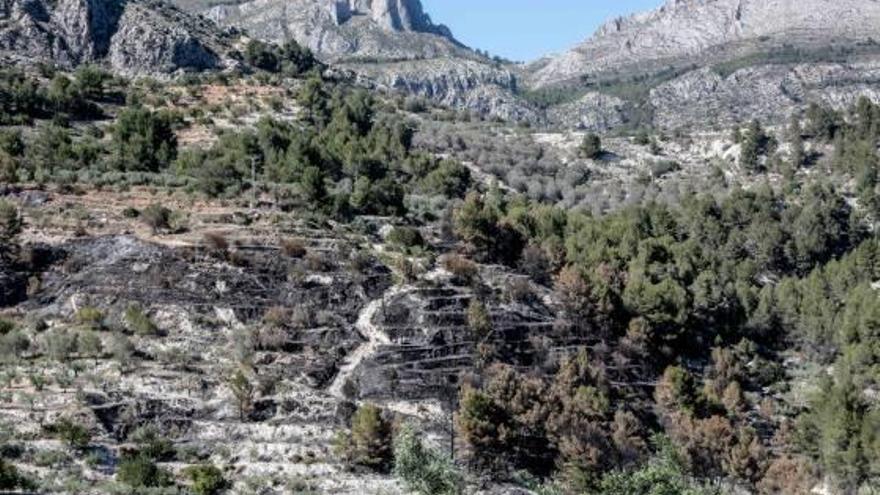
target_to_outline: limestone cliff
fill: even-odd
[[[17,59],[30,61],[37,60],[53,61],[63,66],[74,66],[81,63],[106,61],[117,72],[127,74],[145,74],[168,73],[180,70],[200,70],[217,68],[233,62],[225,56],[232,43],[212,23],[192,16],[164,3],[151,0],[6,0],[0,3],[0,52]]]
[[[583,75],[615,71],[640,71],[682,62],[695,63],[721,60],[784,45],[808,48],[824,47],[832,43],[859,43],[880,37],[880,2],[873,0],[669,0],[656,10],[610,21],[600,28],[594,36],[569,51],[534,64],[535,72],[530,80],[537,87],[568,81]]]

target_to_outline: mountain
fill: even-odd
[[[643,71],[648,68],[662,68],[670,65],[714,62],[782,46],[806,49],[822,49],[833,43],[846,44],[865,42],[880,35],[880,3],[872,0],[670,0],[656,10],[610,21],[601,27],[593,37],[569,51],[545,61],[532,78],[532,85],[543,86],[568,81],[586,74],[591,75],[612,72]]]
[[[510,120],[535,120],[536,114],[515,95],[517,88],[516,77],[508,68],[475,52],[457,41],[447,27],[433,23],[418,0],[255,0],[220,4],[211,0],[172,0],[177,6],[194,13],[199,13],[223,26],[242,28],[250,37],[277,42],[292,39],[309,48],[324,61],[352,71],[378,87],[397,90],[438,103]]]
[[[880,61],[880,3],[873,0],[669,0],[659,9],[609,21],[590,38],[567,52],[531,63],[521,72],[522,84],[534,91],[567,91],[568,99],[548,111],[550,120],[560,125],[594,128],[594,122],[602,122],[669,127],[691,126],[707,122],[731,122],[757,118],[778,120],[814,101],[840,108],[853,102],[860,96],[880,97],[874,86]]]
[[[453,37],[448,28],[433,24],[418,0],[257,0],[221,5],[209,0],[178,0],[177,4],[194,12],[200,12],[221,24],[244,28],[251,36],[263,39],[278,40],[295,39],[327,61],[354,57],[386,59],[431,58],[454,55],[463,56],[469,53]]]
[[[81,63],[106,62],[117,72],[125,74],[168,73],[180,70],[201,70],[225,67],[233,63],[227,55],[233,41],[209,22],[190,15],[165,3],[151,0],[3,0],[0,4],[0,52],[13,59],[53,61],[63,66],[74,66]]]

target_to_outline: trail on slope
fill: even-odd
[[[357,330],[366,341],[346,357],[346,363],[340,367],[336,376],[327,390],[331,395],[340,399],[346,399],[343,389],[356,370],[364,360],[376,354],[381,346],[391,344],[390,338],[373,322],[376,315],[390,299],[403,291],[405,287],[395,286],[386,291],[381,297],[372,301],[362,309],[355,324]]]

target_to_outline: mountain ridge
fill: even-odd
[[[153,0],[60,0],[53,2],[42,0],[6,0],[0,7],[0,51],[26,61],[43,60],[70,67],[85,63],[105,62],[117,72],[125,75],[171,73],[182,69],[197,71],[230,67],[236,64],[229,56],[233,41],[209,22],[189,15],[166,3]]]
[[[685,60],[718,60],[761,50],[769,46],[783,44],[799,47],[821,46],[832,41],[852,42],[865,41],[880,36],[880,3],[872,0],[845,0],[841,1],[817,0],[798,1],[786,0],[669,0],[657,9],[608,20],[593,36],[560,55],[532,64],[535,72],[528,78],[531,85],[541,87],[562,83],[585,74],[630,70],[638,66],[661,66]]]

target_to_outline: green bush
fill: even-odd
[[[23,226],[23,222],[17,208],[12,204],[4,200],[0,200],[0,243],[11,243],[17,235],[21,232]]]
[[[413,248],[425,246],[425,241],[418,229],[407,227],[394,227],[388,235],[387,241],[391,244],[404,248]]]
[[[244,59],[249,65],[268,72],[279,73],[290,76],[301,75],[315,67],[318,63],[311,51],[292,40],[288,41],[282,47],[256,40],[252,40],[245,48]]]
[[[171,483],[171,474],[158,466],[155,462],[145,455],[141,454],[135,454],[123,458],[119,464],[116,474],[116,480],[133,488],[149,488],[166,486]]]
[[[173,459],[176,453],[173,443],[168,439],[160,435],[158,429],[151,425],[136,428],[129,436],[130,441],[137,444],[141,454],[153,460],[164,461]]]
[[[17,327],[12,321],[0,318],[0,335],[6,335],[13,331]]]
[[[467,318],[468,326],[473,336],[474,340],[478,341],[482,341],[491,335],[493,326],[491,316],[484,303],[475,298],[470,301],[467,312]]]
[[[385,417],[381,409],[371,404],[367,404],[360,407],[354,414],[350,433],[340,435],[337,439],[336,450],[347,462],[353,465],[366,467],[378,471],[385,471],[390,467],[392,458],[392,446],[391,423]]]
[[[698,484],[687,476],[682,464],[672,445],[668,440],[660,438],[657,440],[660,448],[657,454],[646,465],[635,471],[616,471],[608,473],[601,479],[597,493],[601,495],[720,495],[719,490]]]
[[[0,490],[5,491],[12,491],[18,489],[22,489],[26,490],[32,488],[33,484],[28,479],[21,475],[15,466],[1,458],[0,459]]]
[[[158,334],[158,329],[155,324],[143,310],[139,306],[131,305],[126,309],[124,317],[128,330],[136,334],[145,336]]]
[[[582,142],[578,149],[580,156],[591,159],[599,159],[603,154],[601,139],[597,134],[589,133],[584,137]]]
[[[141,107],[131,107],[123,110],[118,117],[113,130],[112,149],[116,169],[123,171],[157,172],[168,167],[177,155],[177,139],[173,130],[174,118],[169,112],[154,112]]]
[[[90,306],[84,306],[77,311],[75,315],[76,323],[97,329],[103,327],[104,317],[103,312],[97,308]]]
[[[0,336],[0,357],[8,359],[17,359],[30,348],[31,342],[27,335],[21,330],[14,330]]]
[[[68,445],[71,448],[79,450],[86,448],[91,441],[92,436],[90,431],[84,426],[73,422],[72,420],[64,418],[51,425],[46,427],[47,432],[51,434]]]
[[[223,476],[222,471],[213,465],[197,465],[188,467],[184,470],[184,474],[188,477],[191,483],[190,489],[197,495],[213,495],[221,492],[227,483]]]
[[[397,435],[394,441],[394,464],[393,471],[394,475],[402,480],[410,491],[424,495],[456,495],[462,493],[464,482],[462,475],[450,458],[423,445],[413,427],[406,425]]]

